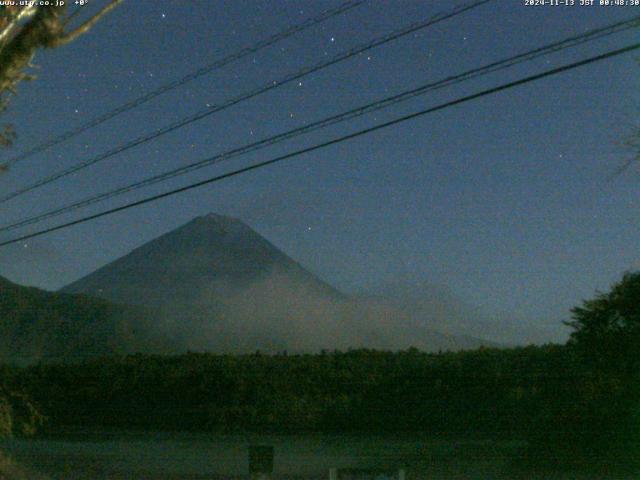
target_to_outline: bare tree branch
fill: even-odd
[[[67,16],[66,5],[60,6],[30,4],[26,6],[5,6],[0,13],[0,112],[6,108],[10,95],[15,94],[19,83],[23,81],[34,80],[35,76],[27,71],[34,66],[30,63],[38,50],[44,48],[54,48],[68,44],[87,32],[105,15],[116,7],[123,0],[111,0],[106,6],[74,30],[68,32],[64,29],[79,10]],[[0,146],[9,146],[15,138],[15,133],[10,125],[0,127]]]
[[[124,0],[112,0],[109,4],[104,7],[87,21],[74,30],[63,35],[55,39],[53,47],[61,46],[70,42],[89,31],[101,18],[123,1]],[[66,25],[66,21],[63,23]]]
[[[7,16],[9,17],[5,25],[0,25],[1,28],[0,33],[0,49],[3,48],[20,22],[29,17],[35,14],[36,8],[35,4],[31,4],[26,6],[15,12],[9,11]]]
[[[14,91],[20,81],[32,78],[23,71],[28,68],[37,50],[41,48],[55,48],[69,43],[90,30],[102,17],[118,5],[123,0],[113,0],[88,20],[71,32],[65,32],[66,16],[66,6],[57,7],[51,6],[32,6],[22,8],[0,33],[7,42],[0,50],[0,95],[7,91]],[[19,18],[27,18],[30,14],[32,17],[22,28],[21,30],[11,37],[11,33],[17,24]]]

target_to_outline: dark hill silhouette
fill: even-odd
[[[19,286],[0,276],[0,360],[18,363],[29,363],[41,360],[77,360],[95,356],[141,352],[159,352],[168,350],[169,343],[160,339],[150,327],[149,315],[141,309],[116,305],[104,300],[85,296],[49,292],[36,288]]]

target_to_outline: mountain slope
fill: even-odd
[[[437,333],[426,324],[417,323],[399,309],[347,297],[306,270],[241,221],[223,216],[211,214],[194,220],[148,243],[64,288],[64,292],[83,293],[124,304],[133,304],[153,309],[156,314],[154,326],[159,333],[170,337],[176,350],[201,350],[233,353],[260,350],[268,352],[287,350],[304,352],[355,347],[401,349],[413,346],[427,350],[473,348],[487,343],[477,339]]]

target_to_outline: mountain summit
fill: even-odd
[[[61,291],[71,293],[83,293],[121,303],[154,306],[178,303],[182,305],[197,301],[204,287],[210,295],[217,291],[226,295],[240,291],[271,275],[286,276],[307,289],[314,290],[319,294],[334,297],[342,297],[339,292],[307,271],[240,220],[222,215],[210,214],[199,217],[176,229],[149,242],[111,263],[67,286]]]

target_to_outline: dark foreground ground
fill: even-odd
[[[249,444],[273,445],[275,453],[273,479],[329,479],[329,468],[405,469],[406,479],[447,480],[502,480],[517,478],[529,478],[537,480],[608,480],[601,477],[578,476],[574,474],[517,474],[514,467],[523,443],[515,441],[463,440],[428,438],[417,435],[405,436],[316,434],[292,435],[227,434],[118,432],[80,432],[76,431],[37,439],[4,441],[1,448],[22,466],[41,473],[44,477],[6,476],[7,480],[34,478],[91,480],[121,479],[168,480],[249,478],[248,449]],[[356,478],[382,478],[373,476]],[[622,480],[618,476],[610,480]]]

